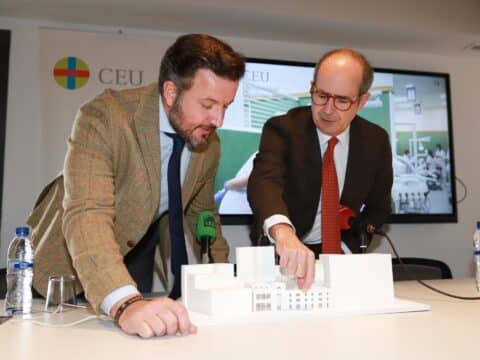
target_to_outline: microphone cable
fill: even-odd
[[[60,317],[63,311],[63,307],[67,307],[81,309],[87,309],[87,305],[78,305],[66,303],[60,303],[54,311],[41,311],[33,313],[25,317],[15,317],[13,321],[23,322],[24,321],[28,321],[36,325],[45,327],[58,328],[67,328],[76,326],[88,321],[96,319],[100,320],[113,321],[113,319],[106,315],[90,315],[84,316],[77,320],[66,323],[56,323],[55,320],[61,319]],[[51,316],[45,322],[44,318],[46,314]],[[42,319],[43,321],[39,320]]]
[[[383,231],[377,228],[373,229],[373,233],[382,236],[387,239],[395,255],[402,267],[406,272],[411,279],[416,281],[425,287],[433,291],[449,297],[462,300],[480,300],[480,297],[473,297],[461,296],[446,292],[442,290],[436,288],[426,283],[422,280],[418,279],[408,268],[408,266],[404,263],[402,259],[399,255],[392,241],[388,235]]]
[[[461,184],[464,190],[464,193],[461,199],[457,200],[457,204],[461,203],[462,201],[466,199],[467,195],[467,188],[466,184],[460,179],[461,178],[455,177],[455,180]]]

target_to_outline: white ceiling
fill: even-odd
[[[198,0],[194,1],[180,0],[0,0],[0,16],[38,19],[59,22],[98,25],[111,27],[156,30],[175,32],[204,32],[222,36],[227,36],[366,48],[447,53],[462,53],[466,45],[480,41],[480,0],[329,0]]]

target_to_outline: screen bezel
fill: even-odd
[[[0,203],[2,203],[3,195],[4,172],[6,132],[7,113],[8,91],[9,68],[11,39],[11,30],[0,30],[0,101]],[[0,207],[0,220],[2,217],[2,210]]]

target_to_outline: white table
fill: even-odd
[[[198,334],[184,337],[176,336],[144,340],[137,337],[125,335],[110,321],[93,320],[72,328],[52,328],[39,326],[27,321],[9,321],[0,326],[0,359],[156,359],[271,359],[447,359],[462,360],[479,358],[480,330],[480,301],[464,301],[448,298],[431,291],[414,282],[400,282],[395,285],[397,297],[429,304],[433,311],[413,313],[341,317],[251,325],[212,326],[200,328]],[[444,290],[468,296],[476,296],[473,279],[429,281]]]

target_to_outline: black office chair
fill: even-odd
[[[0,270],[0,299],[4,299],[5,298],[7,286],[6,281],[6,270],[7,269],[3,268],[1,269]]]
[[[452,279],[452,274],[448,265],[440,260],[429,259],[423,258],[407,257],[401,259],[407,268],[416,278],[421,280],[444,279]],[[405,268],[402,266],[397,258],[393,258],[392,263],[393,275],[394,281],[413,280]]]

